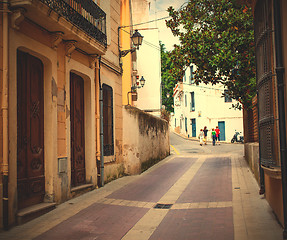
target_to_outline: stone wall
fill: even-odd
[[[169,135],[169,125],[167,121],[144,112],[134,107],[128,106],[123,106],[123,127],[124,131],[123,138],[123,154],[125,174],[131,175],[134,174],[138,174],[166,157],[170,154]]]
[[[259,165],[259,143],[253,142],[255,143],[245,143],[244,146],[245,155],[245,159],[249,165],[250,168],[256,179],[259,184],[260,182]]]

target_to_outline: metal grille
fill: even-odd
[[[276,162],[274,162],[273,157],[273,150],[274,152],[272,141],[273,137],[273,129],[271,124],[260,125],[260,136],[263,136],[260,141],[261,147],[261,163],[266,166],[271,167],[276,165]]]
[[[260,115],[259,123],[264,122],[266,118],[273,118],[273,94],[272,87],[273,89],[272,82],[272,78],[270,75],[266,75],[264,79],[258,85],[258,92],[259,96],[258,96],[261,101],[259,101],[259,117]]]
[[[97,5],[91,0],[39,0],[48,6],[53,10],[75,25],[79,28],[98,41],[106,47],[107,46],[106,25],[106,15],[104,11]]]
[[[272,14],[271,10],[270,1],[266,0],[260,0],[256,6],[255,13],[255,30],[256,52],[257,78],[258,100],[258,113],[260,140],[259,138],[260,148],[260,158],[261,164],[268,167],[272,167],[276,165],[276,159],[274,153],[274,111],[273,107],[274,91],[272,69],[272,30],[271,26],[272,20]]]
[[[114,129],[113,120],[113,89],[109,86],[105,84],[103,84],[103,122],[104,142],[104,156],[109,156],[114,155],[114,138],[113,127]]]

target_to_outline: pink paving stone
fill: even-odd
[[[152,235],[149,240],[216,240],[234,240],[233,223],[233,217],[232,208],[221,208],[219,209],[200,209],[178,210],[170,210],[156,230]],[[218,216],[222,216],[219,219]]]
[[[129,200],[135,201],[156,202],[170,189],[173,185],[191,166],[195,162],[196,158],[176,158],[171,161],[158,168],[137,180],[116,191],[106,198],[111,198]]]
[[[121,206],[117,206],[101,204],[94,204],[81,211],[77,214],[44,233],[34,239],[37,240],[96,240],[112,240],[121,239],[135,224],[138,220],[144,216],[148,209],[132,207]]]
[[[231,162],[230,158],[208,158],[203,164],[187,187],[177,201],[177,203],[207,202],[232,201],[232,185],[231,166]]]

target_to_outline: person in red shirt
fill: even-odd
[[[216,134],[216,141],[220,146],[220,130],[218,126],[217,125],[215,130]]]

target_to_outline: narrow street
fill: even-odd
[[[107,184],[102,188],[98,189],[59,205],[55,210],[23,225],[15,227],[9,231],[0,233],[0,239],[31,239],[42,240],[46,239],[61,240],[69,239],[102,240],[207,240],[246,240],[276,240],[282,239],[282,228],[278,223],[264,197],[258,194],[259,188],[243,158],[244,144],[224,144],[213,146],[209,144],[201,147],[197,141],[187,140],[172,133],[170,137],[171,151],[170,156],[140,175],[124,177]]]

